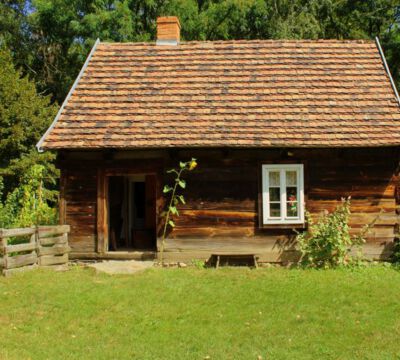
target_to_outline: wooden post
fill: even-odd
[[[150,175],[146,175],[145,180],[145,194],[146,202],[145,223],[146,229],[151,230],[152,237],[156,237],[156,212],[157,180],[156,175],[152,174]]]
[[[30,241],[31,243],[35,243],[35,250],[37,257],[37,264],[41,263],[40,262],[39,260],[40,246],[39,231],[39,227],[37,224],[35,227],[35,230],[31,237]]]
[[[63,226],[66,222],[66,202],[65,195],[67,180],[67,176],[66,171],[64,168],[61,172],[60,177],[60,189],[59,210],[59,224]]]
[[[3,235],[3,231],[4,230],[0,229],[0,246],[2,247],[3,265],[3,273],[6,268],[7,270],[7,257],[8,259],[7,250],[7,245],[8,241],[7,237]]]

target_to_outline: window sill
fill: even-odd
[[[282,223],[280,224],[263,224],[259,227],[261,230],[266,229],[292,229],[301,230],[306,228],[306,224],[304,223],[291,223],[293,224],[287,223]]]

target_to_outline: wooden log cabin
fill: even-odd
[[[38,144],[39,151],[57,151],[61,178],[60,222],[71,225],[70,242],[73,258],[145,259],[157,256],[162,221],[160,215],[166,205],[162,186],[172,180],[165,171],[195,156],[199,166],[187,175],[186,204],[180,206],[180,216],[175,219],[176,227],[168,233],[165,258],[173,262],[207,258],[214,253],[256,253],[260,261],[277,262],[296,259],[295,231],[306,229],[305,210],[314,214],[333,210],[343,197],[351,196],[351,225],[354,232],[380,215],[364,246],[365,255],[375,259],[388,258],[396,236],[399,171],[400,119],[399,98],[378,41],[344,41],[334,40],[302,41],[275,40],[180,42],[180,24],[176,16],[157,19],[158,33],[156,43],[105,43],[97,41],[53,123]]]

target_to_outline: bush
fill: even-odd
[[[33,165],[20,181],[20,186],[9,193],[4,201],[0,201],[0,228],[23,227],[27,227],[35,225],[49,225],[57,222],[57,212],[56,208],[57,192],[47,189],[43,186],[43,182],[45,174],[45,167],[41,165]],[[3,182],[0,177],[0,200],[3,190]]]
[[[350,198],[342,199],[342,203],[331,213],[325,213],[315,222],[311,213],[306,213],[308,225],[308,230],[297,235],[297,239],[302,256],[302,262],[305,266],[323,268],[328,268],[346,265],[354,262],[355,258],[351,256],[350,251],[352,247],[356,246],[360,247],[365,241],[364,237],[375,221],[371,224],[365,226],[359,234],[355,235],[350,235],[350,227],[348,223],[350,215]]]

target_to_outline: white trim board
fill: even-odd
[[[375,37],[375,41],[379,51],[383,64],[388,76],[393,90],[397,101],[400,106],[400,98],[395,84],[388,65],[382,48],[378,37]]]
[[[86,60],[81,69],[71,88],[68,93],[65,99],[56,116],[50,126],[41,138],[36,145],[36,147],[39,152],[43,152],[42,145],[45,139],[49,134],[52,130],[56,124],[64,108],[68,102],[87,67],[100,41],[98,37],[92,48],[86,59]]]

